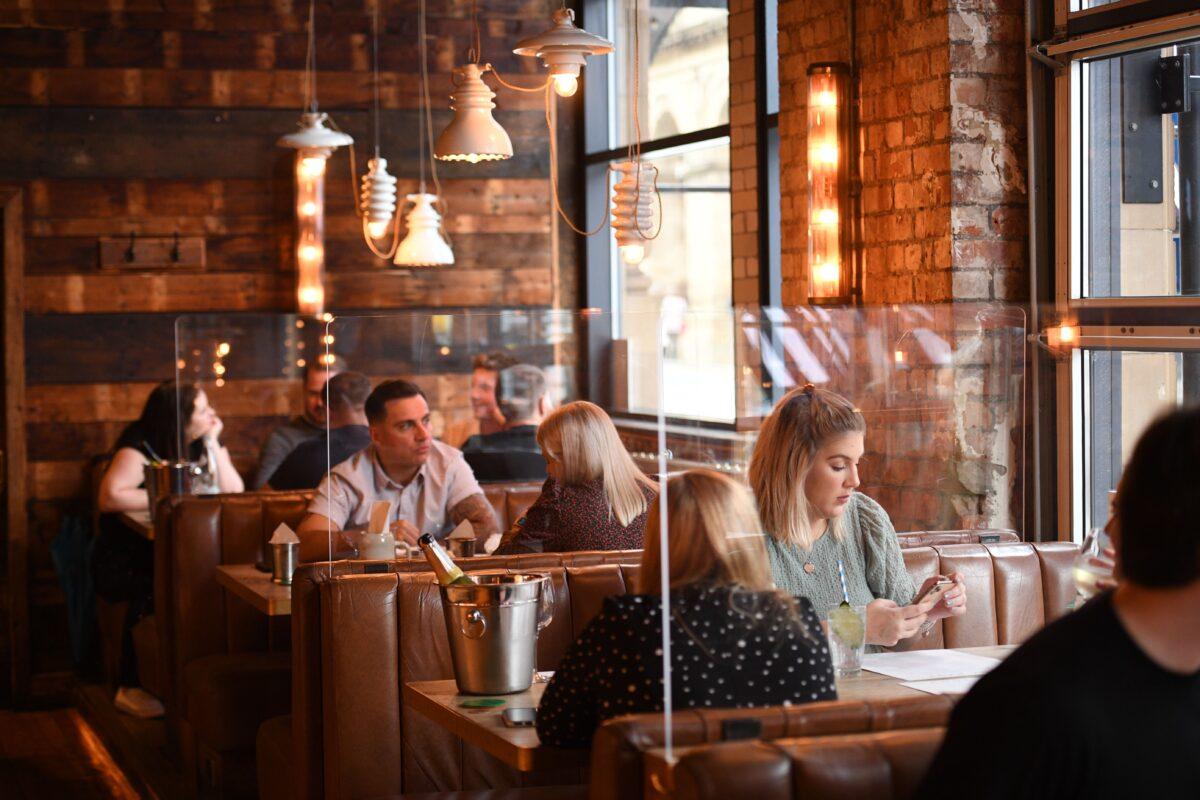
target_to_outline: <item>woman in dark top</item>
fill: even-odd
[[[144,485],[144,466],[153,459],[198,461],[211,474],[219,491],[240,492],[244,486],[226,450],[217,439],[223,427],[203,391],[194,386],[164,382],[151,391],[139,419],[129,424],[119,437],[111,459],[102,478],[97,499],[100,532],[92,554],[92,570],[96,593],[110,603],[129,603],[124,623],[119,685],[115,704],[120,710],[142,717],[162,715],[162,704],[139,687],[130,631],[139,619],[153,611],[153,544],[130,530],[119,519],[119,512],[148,510],[148,497]],[[181,438],[176,421],[177,413],[187,419]],[[187,442],[181,455],[180,438]]]
[[[639,470],[624,448],[610,418],[601,408],[587,401],[577,401],[563,406],[546,417],[538,427],[537,440],[547,464],[548,477],[537,500],[505,536],[496,552],[503,554],[556,551],[641,549],[647,508],[655,495],[655,484]]]
[[[756,512],[747,491],[730,477],[706,470],[693,470],[671,478],[668,485],[671,623],[672,692],[674,708],[782,706],[837,698],[828,647],[810,602],[775,591]],[[603,608],[568,651],[545,692],[538,710],[537,729],[542,743],[559,746],[587,746],[598,724],[619,714],[662,710],[663,684],[659,506],[657,499],[650,509],[638,594],[606,598]]]

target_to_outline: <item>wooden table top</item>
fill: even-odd
[[[148,510],[142,510],[140,511],[131,511],[121,512],[119,516],[122,522],[130,529],[144,538],[153,541],[155,537],[152,517]]]
[[[216,575],[218,583],[232,594],[240,598],[268,616],[289,616],[291,612],[291,587],[273,583],[269,572],[261,572],[252,564],[218,565]]]
[[[403,686],[404,703],[466,742],[475,745],[512,767],[522,772],[550,770],[586,769],[591,751],[584,749],[561,749],[541,746],[534,727],[506,727],[500,717],[506,708],[536,708],[546,687],[544,683],[534,684],[525,692],[495,696],[505,701],[504,705],[496,708],[478,709],[461,708],[460,703],[471,696],[459,694],[454,680],[408,682]]]
[[[923,696],[925,692],[901,685],[905,681],[885,675],[864,670],[859,676],[837,679],[838,700],[877,701]],[[644,800],[662,800],[670,795],[669,787],[673,786],[673,767],[683,755],[697,747],[674,747],[671,760],[667,760],[665,748],[646,749],[643,760]],[[1004,660],[1015,648],[1015,644],[957,649],[961,652]]]

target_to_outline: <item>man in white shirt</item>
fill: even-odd
[[[372,391],[365,404],[372,444],[332,469],[318,487],[297,532],[301,539],[300,554],[301,561],[323,560],[340,548],[338,540],[330,543],[327,533],[366,527],[373,501],[386,500],[392,502],[391,528],[397,540],[414,544],[423,532],[441,538],[463,520],[469,520],[481,542],[499,530],[493,510],[459,451],[432,438],[429,406],[421,389],[409,381],[394,380],[382,383]]]

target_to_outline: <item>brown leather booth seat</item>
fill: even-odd
[[[401,659],[411,680],[452,677],[437,587],[420,582],[409,587],[409,573],[425,573],[422,582],[432,580],[422,560],[383,562],[346,561],[305,565],[295,573],[292,594],[292,654],[294,667],[291,721],[273,720],[258,733],[259,754],[291,753],[286,770],[259,761],[260,797],[300,798],[381,796],[400,792],[401,734],[408,740],[414,736],[412,728],[401,729],[399,697]],[[539,640],[539,667],[553,668],[579,631],[597,613],[605,595],[623,592],[636,574],[642,551],[587,551],[583,552],[479,557],[461,563],[470,571],[497,569],[517,571],[554,570],[560,591],[554,619]],[[409,792],[458,787],[460,747],[442,732],[432,729],[442,756],[451,761],[422,760],[405,750],[403,773],[414,776],[406,788]],[[469,774],[482,759],[487,771],[467,786],[489,787],[488,780],[514,781],[514,777],[481,752],[466,759]],[[575,575],[572,586],[579,590],[564,595],[562,566],[598,568],[585,575]],[[346,762],[367,753],[378,755],[378,762],[347,777]],[[403,611],[417,613],[401,627],[401,599],[407,599]],[[346,709],[360,702],[364,712],[357,718]],[[365,605],[353,613],[350,596]],[[389,694],[375,696],[380,680]],[[358,785],[356,778],[369,779],[370,786]],[[390,607],[381,618],[380,602]],[[414,592],[427,602],[415,602]],[[360,632],[370,637],[360,642]]]
[[[777,740],[770,742],[741,742],[713,745],[683,754],[673,771],[674,789],[672,796],[681,800],[726,800],[733,797],[751,797],[755,800],[849,800],[857,798],[876,800],[907,800],[913,797],[944,736],[945,728],[936,727],[871,734]],[[963,787],[964,796],[970,796],[970,787]]]
[[[749,709],[697,709],[677,711],[673,716],[672,735],[674,746],[684,748],[737,739],[769,740],[946,726],[954,701],[948,696],[927,695],[883,701],[829,701],[796,706]],[[590,800],[636,800],[643,796],[643,752],[663,746],[663,716],[656,713],[627,715],[607,720],[597,731],[591,750]]]
[[[312,491],[170,497],[158,507],[155,522],[155,621],[138,636],[139,664],[148,684],[165,702],[171,729],[190,772],[193,758],[199,753],[198,768],[204,783],[253,793],[254,777],[253,753],[257,728],[264,720],[287,711],[290,699],[290,623],[285,619],[272,620],[224,592],[216,582],[217,565],[263,561],[267,540],[281,521],[295,528],[304,517]],[[504,525],[519,517],[536,498],[540,483],[489,484],[484,490]]]

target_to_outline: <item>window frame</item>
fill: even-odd
[[[1200,325],[1196,325],[1200,296],[1130,297],[1084,297],[1086,245],[1084,223],[1086,178],[1082,159],[1086,126],[1082,98],[1082,63],[1103,57],[1113,57],[1200,36],[1200,11],[1177,12],[1177,3],[1127,0],[1083,11],[1070,12],[1070,0],[1046,0],[1053,3],[1056,40],[1033,48],[1032,57],[1058,63],[1052,77],[1053,105],[1049,151],[1053,181],[1053,231],[1049,237],[1053,255],[1053,311],[1046,324],[1070,324],[1079,328],[1077,346],[1054,360],[1054,428],[1056,432],[1057,483],[1056,492],[1058,539],[1080,541],[1085,529],[1100,521],[1088,519],[1088,493],[1092,470],[1089,462],[1090,386],[1089,353],[1134,351],[1200,353]]]

